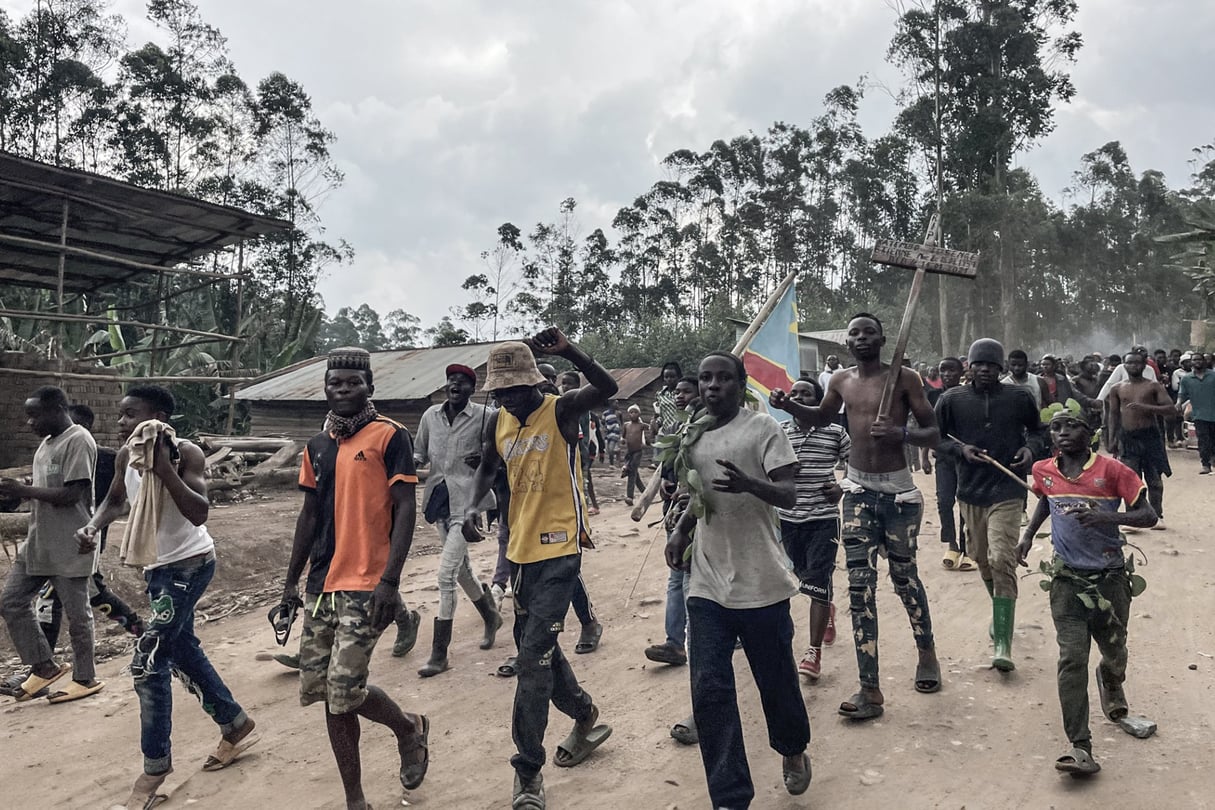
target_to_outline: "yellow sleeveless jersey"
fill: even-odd
[[[557,396],[545,395],[542,403],[522,424],[505,409],[499,410],[495,443],[506,467],[511,494],[508,519],[509,535],[507,558],[514,563],[531,563],[581,553],[581,540],[589,538],[582,492],[582,474],[577,444],[570,445],[561,434],[556,417]]]

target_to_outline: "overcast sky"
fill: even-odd
[[[319,119],[338,136],[333,153],[347,180],[321,209],[331,237],[347,239],[357,251],[354,263],[330,274],[320,285],[328,310],[368,302],[383,314],[399,306],[432,325],[453,306],[467,302],[459,283],[481,268],[479,253],[493,245],[497,225],[510,220],[527,232],[537,221],[553,219],[562,198],[576,197],[582,232],[609,225],[615,213],[662,176],[658,161],[677,148],[705,149],[716,139],[763,131],[776,119],[805,125],[820,112],[824,92],[867,75],[875,83],[897,88],[900,75],[884,61],[896,14],[884,0],[522,0],[198,0],[203,16],[225,34],[239,72],[250,84],[278,69],[307,88]],[[1215,68],[1215,3],[1192,0],[1081,0],[1077,27],[1085,43],[1072,74],[1078,96],[1057,110],[1057,130],[1021,161],[1039,176],[1045,193],[1059,203],[1081,155],[1115,139],[1123,142],[1136,172],[1160,168],[1174,187],[1186,184],[1193,147],[1215,140],[1215,98],[1208,89]],[[894,108],[879,85],[868,90],[861,117],[868,137],[885,133]],[[140,0],[115,0],[114,9],[129,19],[131,47],[152,37]],[[33,0],[0,0],[17,17]]]

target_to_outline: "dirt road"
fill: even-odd
[[[807,795],[794,799],[782,790],[779,756],[768,748],[756,691],[742,656],[735,657],[746,739],[757,792],[755,808],[1070,808],[1215,807],[1211,778],[1215,672],[1215,553],[1210,551],[1214,478],[1199,475],[1195,453],[1172,450],[1175,476],[1166,483],[1167,530],[1132,535],[1148,556],[1148,591],[1132,605],[1128,691],[1133,710],[1157,720],[1160,730],[1152,740],[1136,740],[1103,719],[1093,697],[1094,747],[1104,771],[1087,783],[1062,777],[1051,766],[1065,748],[1055,688],[1056,651],[1046,598],[1033,577],[1023,580],[1013,654],[1019,668],[1008,676],[989,669],[988,600],[977,574],[942,570],[930,476],[916,475],[930,502],[921,536],[921,567],[929,594],[945,681],[942,692],[924,696],[913,691],[913,646],[903,610],[885,578],[879,598],[885,717],[865,725],[850,725],[836,715],[837,705],[855,690],[856,664],[846,632],[826,653],[823,678],[802,686],[812,723],[814,781]],[[278,594],[299,495],[286,492],[214,510],[210,524],[219,546],[220,573],[200,612],[214,618],[247,601],[248,611],[202,625],[199,633],[215,665],[260,726],[262,741],[236,765],[219,773],[196,772],[219,738],[216,729],[184,690],[175,687],[175,773],[165,785],[175,792],[164,808],[341,808],[341,793],[319,706],[299,708],[294,674],[258,656],[276,648],[264,614]],[[663,600],[667,575],[655,530],[629,522],[616,475],[596,467],[603,512],[594,522],[598,549],[585,555],[584,574],[606,631],[597,653],[571,657],[576,671],[616,733],[589,761],[571,771],[548,766],[545,772],[550,808],[627,808],[638,810],[708,807],[699,752],[671,741],[667,728],[689,711],[687,670],[648,663],[642,649],[663,637]],[[507,808],[511,787],[509,715],[516,683],[491,674],[511,651],[508,626],[494,651],[479,651],[479,619],[465,599],[458,607],[452,670],[434,679],[420,680],[437,599],[434,530],[423,525],[401,590],[425,615],[419,647],[404,660],[390,657],[390,644],[382,644],[373,661],[372,678],[409,709],[426,712],[432,720],[432,766],[424,786],[408,798],[417,808]],[[6,807],[103,808],[124,800],[140,766],[138,705],[120,654],[99,668],[107,688],[94,698],[65,705],[0,703],[0,731]],[[364,724],[363,777],[369,800],[382,809],[400,804],[394,745],[387,730]],[[497,550],[489,542],[474,548],[474,565],[488,575]],[[140,604],[137,572],[115,572],[121,590]],[[549,751],[567,733],[568,721],[554,711],[548,736]],[[804,642],[807,604],[798,598],[798,651]],[[847,594],[842,566],[835,575],[836,594]],[[640,583],[631,601],[625,601],[644,559]],[[122,636],[104,633],[112,647],[129,644]],[[1043,540],[1030,556],[1034,565],[1047,550]]]

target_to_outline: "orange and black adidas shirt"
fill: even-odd
[[[318,522],[311,554],[305,593],[314,594],[341,591],[372,591],[378,583],[388,560],[393,517],[390,488],[397,483],[417,484],[412,438],[407,429],[393,420],[378,416],[352,436],[339,440],[328,433],[321,433],[310,440],[305,450],[299,478],[300,489],[316,492],[319,502]]]

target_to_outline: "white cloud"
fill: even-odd
[[[339,137],[333,151],[348,180],[321,209],[331,237],[348,239],[358,252],[354,265],[324,279],[321,290],[331,308],[368,302],[383,313],[401,306],[431,325],[464,299],[459,282],[480,269],[479,252],[493,245],[496,227],[509,219],[527,233],[539,220],[552,220],[563,198],[574,195],[583,232],[609,225],[614,213],[663,176],[660,159],[677,148],[705,149],[714,141],[765,129],[776,119],[806,125],[820,112],[824,93],[868,74],[871,85],[898,87],[899,72],[884,59],[896,16],[888,4],[865,0],[582,0],[510,3],[481,0],[205,0],[201,13],[227,37],[236,67],[251,84],[276,69],[304,85],[320,118]],[[1206,88],[1214,64],[1206,33],[1215,29],[1215,5],[1183,0],[1082,0],[1077,25],[1086,43],[1072,72],[1079,96],[1058,110],[1056,131],[1022,159],[1052,197],[1067,184],[1080,156],[1115,138],[1122,140],[1136,169],[1162,168],[1174,184],[1184,183],[1191,147],[1215,136],[1215,105]],[[890,98],[875,88],[866,96],[860,118],[869,136],[884,132],[893,109]],[[142,0],[118,0],[114,9],[128,17],[133,45],[152,37]],[[22,14],[33,0],[0,0],[0,6]]]

